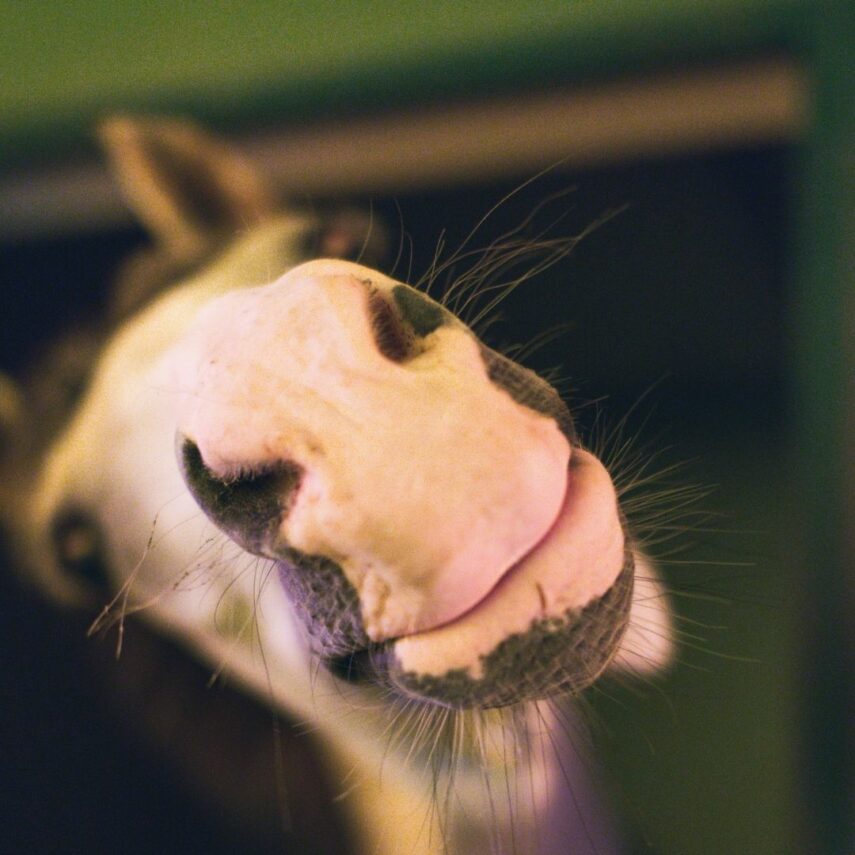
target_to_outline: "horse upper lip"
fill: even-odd
[[[494,592],[522,566],[530,556],[534,553],[549,539],[551,534],[560,521],[560,511],[547,527],[541,536],[513,563],[497,578],[492,586],[480,598],[458,614],[440,623],[408,633],[403,633],[390,641],[394,641],[445,628],[465,619],[479,609],[486,601],[490,599]]]
[[[443,674],[452,669],[461,668],[477,672],[482,658],[510,636],[526,632],[537,619],[564,618],[568,613],[581,610],[609,590],[625,565],[625,536],[613,484],[603,465],[589,452],[575,450],[571,462],[565,501],[556,520],[535,546],[509,569],[480,601],[453,620],[425,631],[402,636],[395,641],[394,650],[404,669],[430,674]]]

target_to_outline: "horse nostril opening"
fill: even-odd
[[[373,334],[378,349],[385,357],[394,362],[404,362],[411,354],[414,342],[413,335],[406,328],[399,317],[395,309],[379,291],[372,291],[368,297],[368,310]]]
[[[391,301],[381,291],[373,290],[368,294],[368,311],[376,343],[381,353],[393,362],[402,362],[417,355],[419,349],[419,341],[447,322],[450,314],[431,299],[410,286],[396,285],[391,291]]]
[[[302,468],[290,461],[281,461],[269,467],[233,478],[225,479],[218,477],[205,465],[198,447],[191,439],[179,437],[179,461],[181,470],[190,491],[199,505],[213,523],[249,551],[259,554],[275,533],[282,519],[291,507],[302,477]]]

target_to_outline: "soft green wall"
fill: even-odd
[[[793,36],[804,3],[793,0],[716,0],[712,2],[617,0],[606,2],[548,0],[508,3],[485,0],[422,2],[371,0],[296,2],[253,0],[239,3],[191,1],[182,3],[81,0],[65,3],[0,0],[0,164],[70,151],[84,139],[96,115],[114,109],[180,110],[225,123],[362,109],[597,74],[611,74],[649,64],[745,52],[782,44]]]

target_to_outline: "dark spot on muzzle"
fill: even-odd
[[[555,420],[559,428],[572,445],[577,445],[578,441],[573,419],[567,406],[558,393],[549,383],[532,371],[497,352],[481,344],[481,356],[487,369],[489,379],[496,385],[504,390],[518,403]]]
[[[279,577],[292,606],[306,629],[314,650],[328,666],[356,652],[369,648],[372,644],[364,630],[358,594],[337,563],[321,556],[306,555],[295,549],[285,548],[279,550],[280,558],[277,562]]]
[[[427,336],[448,321],[451,315],[438,304],[415,289],[406,285],[396,285],[392,290],[392,297],[402,317],[410,326],[416,335],[422,337]]]

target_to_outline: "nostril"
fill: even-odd
[[[205,464],[198,446],[190,439],[179,437],[179,459],[181,470],[190,491],[204,512],[214,523],[248,551],[260,553],[274,534],[292,504],[302,477],[302,469],[293,462],[284,461],[226,479],[217,476]]]
[[[373,335],[379,351],[387,358],[394,362],[403,362],[412,354],[414,343],[414,336],[404,325],[396,310],[379,291],[374,290],[369,293],[368,300],[368,309]]]
[[[377,347],[384,356],[395,362],[403,362],[417,355],[419,348],[418,340],[428,335],[448,321],[449,315],[443,308],[428,297],[410,286],[396,285],[391,291],[391,300],[382,292],[373,289],[368,296],[368,311]]]

